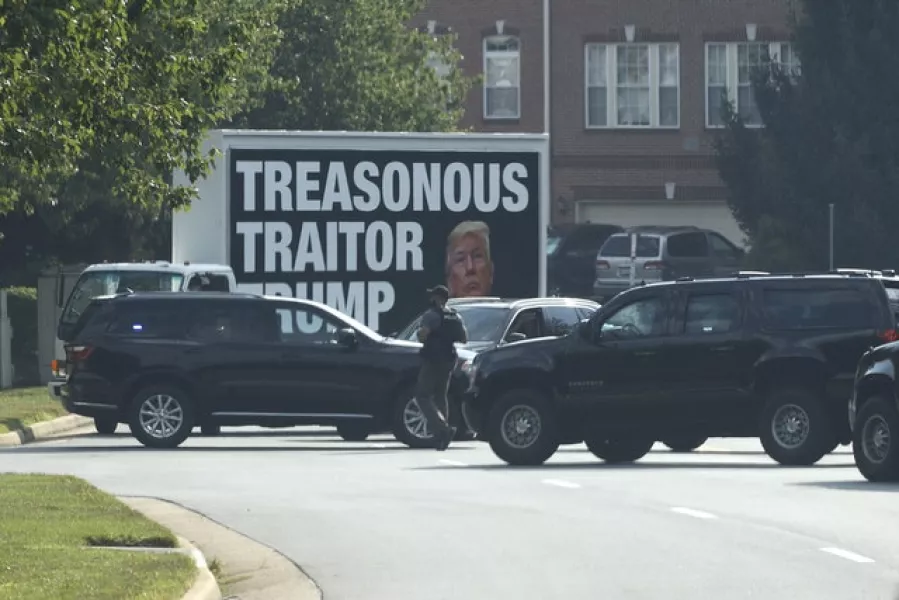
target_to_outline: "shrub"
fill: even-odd
[[[7,298],[8,314],[13,330],[13,335],[11,353],[15,372],[14,386],[40,384],[37,355],[38,347],[38,326],[37,293],[36,288],[26,287],[11,287],[4,290],[8,292]]]

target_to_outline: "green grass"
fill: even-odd
[[[171,532],[128,507],[112,496],[76,478],[67,476],[0,474],[0,598],[26,598],[33,600],[176,600],[184,594],[192,583],[196,573],[192,559],[182,554],[168,554],[106,549],[98,546],[177,547],[177,541]]]
[[[23,429],[38,422],[50,420],[68,414],[61,402],[50,397],[46,387],[31,387],[0,390],[0,434]]]

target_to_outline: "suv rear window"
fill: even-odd
[[[630,237],[626,234],[615,234],[607,240],[600,250],[599,255],[603,257],[613,258],[630,257]],[[639,258],[654,258],[659,256],[660,250],[660,239],[658,236],[642,235],[638,235],[637,240],[636,256]]]
[[[181,303],[167,302],[163,303],[135,302],[118,306],[107,332],[114,335],[137,337],[163,338],[176,339],[183,338],[188,324],[188,307]]]
[[[868,296],[856,289],[818,289],[764,290],[763,295],[763,307],[766,324],[770,327],[778,329],[832,328],[859,329],[872,328],[876,326],[876,316],[878,312]]]

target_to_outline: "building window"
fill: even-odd
[[[506,36],[495,36],[484,39],[484,119],[520,119],[520,43],[518,37]]]
[[[679,44],[586,44],[585,49],[585,92],[586,128],[679,128]]]
[[[706,47],[706,126],[712,128],[723,126],[722,110],[724,103],[730,100],[734,100],[736,112],[748,127],[762,127],[762,120],[756,102],[752,81],[753,75],[758,69],[767,68],[773,62],[779,62],[788,73],[795,77],[801,72],[799,62],[791,43],[782,43],[753,42],[749,43],[709,43]]]

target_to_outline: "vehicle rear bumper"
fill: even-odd
[[[62,402],[63,400],[63,389],[66,383],[65,379],[54,379],[47,383],[47,387],[49,396],[53,399]]]
[[[61,400],[66,410],[71,413],[93,418],[98,417],[107,417],[118,414],[120,410],[117,396],[107,382],[92,380],[68,382],[63,385],[61,391]]]

